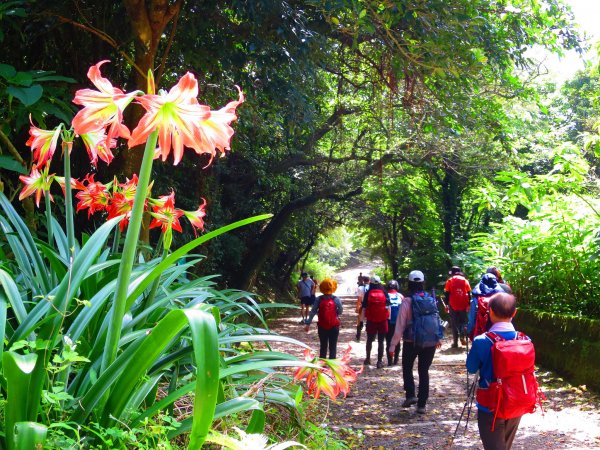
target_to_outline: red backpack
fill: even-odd
[[[477,311],[475,320],[475,324],[473,329],[472,336],[470,336],[471,340],[475,337],[488,331],[491,325],[489,321],[489,303],[490,297],[479,296],[477,299]]]
[[[318,326],[324,330],[329,330],[340,325],[340,322],[337,315],[337,308],[334,300],[332,296],[323,296],[320,301],[319,305],[318,316]]]
[[[386,305],[386,299],[385,292],[381,289],[370,289],[367,293],[368,296],[367,301],[367,306],[365,312],[366,319],[372,322],[379,322],[384,321],[388,319],[388,311]]]
[[[450,279],[449,286],[449,293],[450,305],[453,309],[458,310],[467,310],[469,307],[469,293],[467,290],[467,282],[465,278],[461,276],[455,275]]]
[[[494,415],[494,420],[492,426],[494,432],[496,418],[509,419],[521,416],[534,411],[538,403],[542,409],[541,401],[543,397],[535,376],[535,350],[532,342],[523,333],[518,332],[514,340],[506,340],[494,332],[488,332],[485,336],[493,342],[491,350],[493,370],[496,381],[490,383],[489,388],[478,388],[477,393],[477,403],[489,409]]]

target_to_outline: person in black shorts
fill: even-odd
[[[314,302],[313,295],[315,285],[313,281],[306,272],[302,272],[301,276],[302,278],[297,285],[297,291],[301,306],[301,312],[302,318],[300,323],[305,324],[308,318],[310,308]]]

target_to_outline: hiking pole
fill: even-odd
[[[470,401],[467,413],[467,417],[465,423],[465,427],[463,435],[465,435],[466,434],[470,416],[471,415],[472,407],[475,398],[475,394],[476,386],[478,381],[478,377],[476,375],[472,386],[471,393]]]
[[[454,433],[448,445],[448,449],[450,449],[455,439],[458,432],[459,427],[465,412],[468,407],[468,413],[466,421],[465,430],[465,434],[468,425],[468,421],[471,409],[472,404],[475,394],[476,385],[478,380],[476,375],[472,384],[468,388],[467,397],[460,416]]]

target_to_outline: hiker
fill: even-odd
[[[494,294],[504,292],[498,283],[495,275],[491,273],[485,273],[482,277],[480,282],[473,288],[467,328],[467,333],[471,341],[476,336],[489,330],[491,323],[489,319],[488,308],[489,299]]]
[[[364,284],[362,272],[360,272],[357,279],[357,286],[363,286]]]
[[[386,335],[386,350],[388,366],[397,365],[400,353],[400,342],[390,351],[390,345],[395,329],[396,322],[399,312],[403,297],[399,290],[399,283],[395,280],[390,280],[386,285],[387,291],[390,301],[390,316],[388,320],[388,331]],[[390,357],[390,353],[394,355]]]
[[[305,324],[309,311],[309,307],[313,304],[312,297],[314,283],[308,276],[307,272],[302,272],[301,277],[302,279],[298,282],[297,287],[298,298],[300,299],[301,307],[301,313],[302,319],[300,324]]]
[[[450,278],[446,281],[444,289],[446,295],[452,330],[453,342],[451,348],[458,348],[458,342],[459,336],[462,346],[466,345],[466,333],[468,314],[470,307],[470,298],[471,286],[458,266],[453,266],[449,272]]]
[[[361,276],[361,283],[357,289],[357,302],[356,306],[357,320],[356,336],[355,338],[356,342],[360,342],[361,334],[362,330],[364,326],[364,314],[362,310],[362,304],[365,292],[368,286],[370,281],[370,277],[366,276]]]
[[[304,330],[308,333],[313,317],[318,314],[318,333],[320,344],[320,358],[326,358],[328,348],[329,350],[329,359],[336,359],[337,342],[339,335],[340,322],[339,318],[344,310],[341,301],[338,297],[333,295],[337,287],[337,282],[329,278],[326,278],[318,285],[322,295],[318,297],[313,305]]]
[[[498,283],[500,287],[501,287],[503,291],[509,294],[513,294],[512,289],[509,284],[504,281],[498,268],[494,266],[487,268],[486,273],[491,273],[495,275]]]
[[[376,366],[378,369],[384,366],[383,362],[384,344],[385,338],[388,331],[388,320],[390,312],[390,300],[381,283],[380,277],[374,274],[370,279],[370,283],[364,295],[362,303],[362,310],[367,321],[366,326],[367,337],[366,348],[366,358],[363,363],[366,365],[371,365],[370,357],[373,342],[377,336],[378,343],[377,362]]]
[[[426,413],[426,405],[429,395],[429,369],[432,363],[436,349],[441,348],[441,340],[443,336],[443,331],[435,298],[425,291],[424,274],[418,270],[414,270],[409,273],[408,280],[408,295],[404,297],[396,323],[395,332],[389,346],[393,349],[402,339],[404,343],[402,350],[402,363],[404,387],[406,398],[401,406],[407,408],[417,403],[417,413],[422,414]],[[418,358],[419,387],[417,397],[416,392],[413,372],[414,362]]]
[[[506,293],[496,293],[489,300],[489,311],[492,324],[490,332],[477,336],[467,357],[466,366],[469,373],[475,373],[479,370],[479,381],[477,393],[478,425],[480,436],[485,450],[509,450],[512,445],[523,413],[533,411],[537,394],[537,383],[533,374],[534,356],[531,356],[530,367],[523,376],[517,372],[515,384],[518,388],[511,391],[512,399],[504,398],[505,402],[516,401],[516,409],[511,413],[505,407],[500,415],[517,416],[507,419],[496,417],[490,407],[499,412],[503,404],[489,395],[495,392],[497,370],[494,366],[493,361],[502,361],[496,356],[492,357],[492,348],[496,340],[501,341],[518,339],[524,341],[525,348],[532,346],[528,337],[521,333],[517,333],[512,323],[512,319],[516,313],[516,301],[514,296]],[[511,355],[511,361],[507,360],[507,366],[516,365],[508,369],[514,374],[515,367],[522,366],[522,351]],[[508,377],[503,380],[505,384],[510,384]],[[533,380],[531,385],[527,380]],[[495,348],[494,352],[501,352]]]

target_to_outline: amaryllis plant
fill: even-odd
[[[101,75],[101,66],[108,61],[102,61],[88,69],[88,77],[97,89],[82,89],[77,91],[73,102],[84,107],[75,115],[70,127],[61,124],[52,130],[43,130],[32,124],[28,141],[33,153],[33,163],[30,176],[20,176],[24,186],[19,198],[34,195],[38,207],[42,195],[47,199],[47,210],[52,199],[50,192],[53,181],[61,182],[60,178],[48,173],[50,164],[60,139],[71,149],[73,137],[81,137],[92,165],[96,165],[99,159],[110,165],[114,157],[111,150],[117,147],[119,138],[123,138],[129,148],[146,143],[154,132],[158,134],[158,143],[152,154],[154,158],[161,157],[164,162],[172,152],[175,166],[181,161],[185,147],[193,149],[197,154],[209,154],[211,159],[218,153],[222,154],[229,148],[233,130],[229,124],[236,118],[236,109],[245,99],[238,87],[238,100],[228,103],[224,108],[214,111],[198,102],[198,83],[193,74],[187,72],[169,92],[154,93],[153,77],[149,74],[149,94],[138,91],[125,93]],[[76,211],[87,210],[89,215],[99,212],[106,212],[108,218],[125,215],[119,226],[123,232],[130,220],[136,190],[139,181],[136,175],[122,184],[115,180],[106,186],[95,180],[92,173],[81,180],[71,180],[70,187],[81,191],[75,195],[79,201]],[[175,208],[173,194],[152,199],[148,190],[148,197],[143,209],[153,216],[151,228],[160,227],[164,235],[164,245],[167,250],[172,242],[172,230],[182,231],[178,217],[184,216],[189,220],[195,231],[203,229],[206,203],[204,199],[197,211],[185,211]],[[145,109],[146,113],[131,133],[123,121],[123,112],[134,101]],[[48,226],[51,237],[51,222]]]
[[[170,91],[156,93],[150,73],[147,93],[121,91],[100,75],[105,60],[91,67],[87,75],[96,88],[76,91],[75,103],[82,106],[70,125],[63,124],[49,131],[32,126],[28,143],[33,152],[31,175],[20,177],[25,185],[19,197],[35,196],[36,204],[45,199],[48,243],[35,238],[8,199],[0,192],[0,228],[7,254],[15,255],[0,267],[0,349],[0,396],[4,421],[0,423],[0,448],[43,448],[47,439],[51,448],[115,446],[103,441],[104,430],[113,427],[134,428],[157,417],[190,393],[193,411],[168,433],[168,440],[187,433],[189,448],[200,449],[216,419],[244,411],[250,412],[247,434],[263,433],[265,425],[264,403],[271,401],[297,408],[290,375],[270,376],[276,367],[309,367],[311,393],[346,394],[355,373],[347,366],[348,354],[338,361],[304,361],[283,353],[262,351],[265,342],[282,340],[306,347],[302,342],[269,333],[262,308],[285,305],[260,305],[246,292],[216,289],[210,276],[194,277],[186,272],[203,257],[189,253],[208,240],[238,227],[271,217],[267,214],[245,219],[198,236],[178,248],[171,250],[172,232],[182,230],[181,220],[188,220],[196,233],[204,229],[205,200],[192,212],[176,208],[174,191],[153,195],[151,177],[153,160],[159,158],[179,163],[186,148],[213,158],[229,149],[237,107],[244,101],[243,94],[217,111],[197,101],[198,87],[195,77],[187,72]],[[78,137],[82,139],[92,164],[111,163],[115,147],[145,145],[140,172],[129,179],[100,182],[92,173],[77,181],[70,176],[70,154]],[[163,231],[163,253],[149,258],[140,252],[138,241],[144,213],[149,215],[151,227]],[[73,214],[104,215],[107,221],[80,244],[75,240]],[[65,194],[65,231],[51,214],[51,187],[56,182]],[[138,103],[147,112],[131,130],[123,122],[123,109]],[[50,172],[50,162],[61,153],[64,161],[64,177]],[[261,326],[252,326],[239,319],[252,314]],[[121,252],[117,249],[121,230],[126,232]],[[114,232],[113,247],[106,243]]]
[[[313,351],[309,349],[304,350],[305,360],[311,363],[312,366],[300,367],[295,371],[294,378],[297,380],[303,380],[306,384],[308,389],[308,393],[318,399],[322,392],[334,401],[341,393],[345,398],[350,390],[351,384],[355,382],[359,374],[362,373],[363,368],[357,371],[350,366],[350,356],[351,348],[349,345],[340,359],[324,359],[316,357]]]

